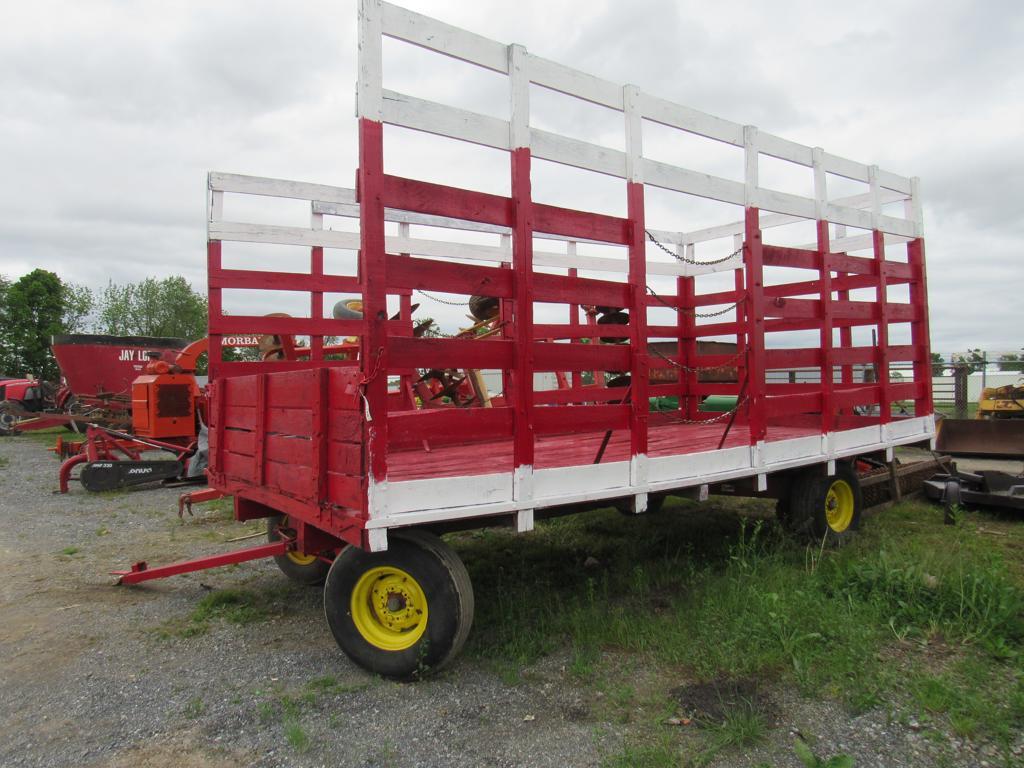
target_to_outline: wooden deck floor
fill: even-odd
[[[478,475],[513,471],[512,440],[508,439],[462,445],[439,446],[427,451],[422,448],[389,453],[388,479],[394,481]],[[726,428],[722,423],[709,424],[670,424],[650,427],[648,457],[660,457],[698,453],[717,449]],[[535,451],[535,469],[544,469],[594,464],[605,432],[596,432],[574,435],[546,436],[537,439]],[[614,432],[600,462],[605,463],[628,460],[630,455],[630,437],[627,429]],[[808,426],[770,426],[767,438],[769,442],[819,434],[818,429]],[[749,445],[749,430],[746,424],[736,424],[729,430],[723,448],[729,448]]]

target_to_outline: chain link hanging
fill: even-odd
[[[719,365],[711,366],[701,366],[693,367],[687,366],[673,360],[660,352],[656,349],[650,347],[649,351],[674,367],[684,372],[693,373],[711,371],[727,368],[734,362],[738,362],[744,356],[745,352],[739,352]]]
[[[730,254],[722,258],[706,261],[699,261],[679,254],[670,249],[656,239],[650,231],[645,229],[647,236],[657,247],[677,261],[697,266],[708,266],[720,264],[730,260],[742,253],[743,246],[741,246]]]
[[[649,294],[661,304],[679,313],[685,314],[701,318],[708,318],[723,315],[737,308],[743,301],[745,296],[741,298],[731,305],[717,311],[704,313],[689,309],[679,308],[667,302],[648,285],[646,287]]]
[[[414,289],[417,293],[427,298],[439,303],[451,306],[468,306],[469,301],[455,301],[443,299],[420,289]]]

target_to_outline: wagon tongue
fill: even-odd
[[[80,475],[81,484],[88,490],[93,492],[115,490],[124,487],[177,478],[183,471],[183,464],[179,461],[160,460],[144,461],[96,461],[85,464]]]

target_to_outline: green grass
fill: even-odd
[[[509,680],[545,655],[565,649],[570,655],[568,670],[585,683],[616,678],[616,666],[624,653],[664,672],[664,690],[684,680],[727,680],[748,677],[794,685],[807,695],[838,698],[854,713],[885,704],[924,711],[947,730],[1008,745],[1014,729],[1024,726],[1024,580],[1018,552],[1024,545],[1024,526],[970,513],[959,526],[943,526],[941,509],[917,502],[903,503],[869,519],[854,543],[836,551],[801,546],[781,535],[764,502],[715,500],[703,506],[681,502],[659,514],[630,519],[610,510],[554,520],[519,538],[497,529],[460,535],[452,540],[467,564],[475,586],[477,615],[467,652],[492,664]],[[709,746],[720,750],[758,737],[765,721],[739,712],[733,722],[706,733]],[[929,649],[942,648],[956,661],[947,671],[931,669]],[[661,747],[645,748],[629,757],[639,765],[658,763]],[[601,567],[585,568],[587,557],[597,558]],[[907,674],[916,681],[908,690]]]
[[[205,713],[206,708],[202,699],[198,697],[195,697],[186,704],[183,710],[184,716],[189,719],[197,719]]]
[[[226,589],[211,592],[202,598],[186,619],[172,619],[165,622],[157,629],[157,634],[164,639],[194,637],[205,634],[210,630],[212,621],[220,619],[239,626],[266,619],[269,615],[266,609],[260,602],[259,597],[250,591],[238,589]]]
[[[81,551],[79,547],[75,546],[68,546],[61,550],[60,549],[60,554],[67,556],[71,556],[76,554]]]
[[[9,458],[2,456],[0,456],[0,469],[8,468],[9,464]]]

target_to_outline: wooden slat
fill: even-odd
[[[431,442],[444,437],[456,440],[475,440],[487,438],[511,437],[514,409],[509,407],[487,408],[464,408],[445,407],[389,414],[389,440],[394,444],[414,445],[425,440]]]
[[[384,174],[381,180],[383,202],[385,206],[416,212],[463,219],[506,226],[511,226],[512,219],[511,202],[508,198],[490,194]]]
[[[629,221],[626,219],[543,204],[535,203],[532,206],[535,231],[545,233],[584,238],[602,242],[623,245],[627,243]]]
[[[442,291],[468,295],[476,294],[500,298],[506,298],[512,295],[512,272],[501,268],[470,265],[404,256],[388,255],[387,260],[387,275],[389,288]]]
[[[576,344],[533,342],[534,360],[535,371],[628,371],[630,367],[630,354],[628,345],[596,344]]]
[[[480,340],[464,339],[402,338],[393,337],[390,341],[390,363],[393,368],[464,368],[503,369],[511,367],[513,349],[512,342],[500,339],[486,339]]]
[[[573,303],[622,307],[628,307],[630,303],[629,288],[628,284],[601,280],[543,273],[534,273],[534,302]]]
[[[537,435],[576,433],[604,429],[627,429],[629,422],[629,404],[616,404],[611,405],[561,406],[544,406],[534,408],[533,415],[534,428]]]

